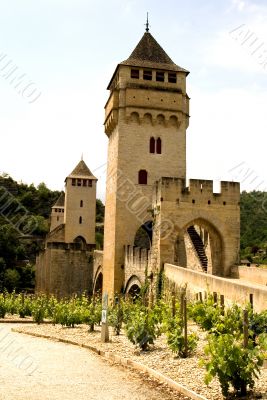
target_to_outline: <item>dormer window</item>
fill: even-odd
[[[139,79],[139,70],[137,69],[131,69],[131,78],[135,79]]]
[[[146,80],[152,80],[152,70],[144,70],[143,73],[143,79]]]
[[[177,74],[174,72],[169,72],[168,75],[168,82],[171,83],[177,83]]]
[[[156,81],[163,82],[164,82],[164,72],[162,71],[156,71]]]

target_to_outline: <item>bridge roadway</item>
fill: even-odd
[[[177,399],[182,400],[188,399],[181,395],[169,393],[163,388],[153,383],[145,381],[136,373],[110,363],[91,352],[85,349],[62,343],[11,332],[12,324],[0,323],[0,400],[96,400],[163,400]]]

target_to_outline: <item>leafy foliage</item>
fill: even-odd
[[[198,301],[194,303],[191,304],[189,308],[189,316],[203,329],[207,331],[210,331],[213,327],[215,323],[219,320],[221,313],[221,311],[219,307],[215,307],[214,305],[214,301],[212,295],[208,295],[208,298],[203,302]]]
[[[241,258],[247,258],[251,261],[267,263],[267,192],[254,191],[248,192],[243,191],[241,194],[241,201],[240,205],[241,209],[241,239],[240,243],[241,247]],[[252,259],[256,254],[256,249],[262,248],[265,252],[257,259]]]
[[[155,319],[152,311],[146,307],[137,302],[133,304],[131,310],[129,314],[129,318],[125,326],[126,332],[128,338],[133,344],[137,345],[144,351],[148,350],[149,344],[153,344],[155,339],[160,332],[160,331],[156,329]]]
[[[168,321],[167,328],[167,343],[171,350],[175,353],[180,357],[184,358],[188,356],[193,353],[197,346],[197,341],[198,339],[196,334],[192,333],[187,336],[187,343],[185,343],[184,329],[184,325],[180,315],[176,315],[176,316],[172,318]]]
[[[109,309],[108,318],[109,325],[111,325],[114,329],[114,331],[116,335],[119,335],[121,330],[124,318],[123,311],[123,307],[121,303],[121,299],[117,297],[116,296],[113,306]]]
[[[244,347],[242,337],[238,338],[230,333],[217,335],[209,335],[208,340],[209,343],[205,350],[208,360],[202,363],[205,365],[207,372],[205,379],[206,384],[210,383],[213,377],[217,375],[221,386],[223,395],[227,396],[231,385],[240,394],[245,395],[247,386],[253,388],[256,379],[260,373],[260,366],[262,366],[264,357],[261,346],[259,345],[255,347],[250,339],[247,349]]]

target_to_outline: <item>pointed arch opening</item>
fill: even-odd
[[[97,296],[102,297],[103,287],[103,275],[102,266],[100,265],[97,270],[95,277],[95,279],[93,291],[94,295],[99,295]]]
[[[156,145],[156,152],[157,154],[161,154],[162,152],[162,143],[161,138],[157,138]]]
[[[155,153],[155,138],[153,137],[150,138],[149,149],[150,153]]]
[[[223,254],[223,240],[221,235],[217,229],[210,223],[202,218],[199,218],[186,224],[184,228],[178,234],[174,243],[174,263],[180,266],[219,276],[223,274],[222,268]]]
[[[141,287],[141,283],[139,279],[136,275],[132,275],[134,276],[131,276],[126,285],[124,290],[126,297],[128,297],[132,298],[133,301],[136,301],[140,296]]]
[[[149,250],[151,248],[153,233],[153,225],[152,221],[147,221],[147,222],[140,226],[136,233],[134,241],[134,246],[140,247],[141,248],[145,248]]]

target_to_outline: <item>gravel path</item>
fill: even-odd
[[[149,352],[140,352],[130,343],[123,332],[120,336],[113,336],[110,328],[110,343],[101,343],[100,336],[100,328],[96,326],[96,332],[92,333],[88,333],[88,326],[84,325],[80,325],[74,328],[68,328],[57,325],[56,326],[45,324],[38,325],[34,324],[21,324],[20,332],[24,332],[42,334],[74,341],[80,344],[86,344],[96,347],[101,350],[106,351],[134,360],[162,373],[166,376],[172,379],[203,396],[210,400],[223,400],[218,379],[214,379],[208,387],[204,383],[204,378],[205,372],[204,368],[199,366],[199,360],[204,357],[203,349],[206,344],[205,338],[206,334],[197,328],[195,324],[189,323],[189,330],[196,330],[199,337],[196,353],[187,359],[175,358],[172,352],[168,349],[164,335],[157,339]],[[262,394],[264,398],[267,398],[267,368],[261,370],[261,374],[260,379],[256,381],[255,390],[251,395],[246,398],[255,400],[256,396]]]
[[[164,398],[164,400],[186,400],[186,397],[172,393],[152,380],[144,382],[138,374],[103,360],[98,356],[85,349],[57,342],[32,337],[11,332],[12,327],[21,327],[21,325],[1,324],[0,329],[0,400],[82,400],[87,399],[115,400],[119,399],[136,400],[158,400]]]

